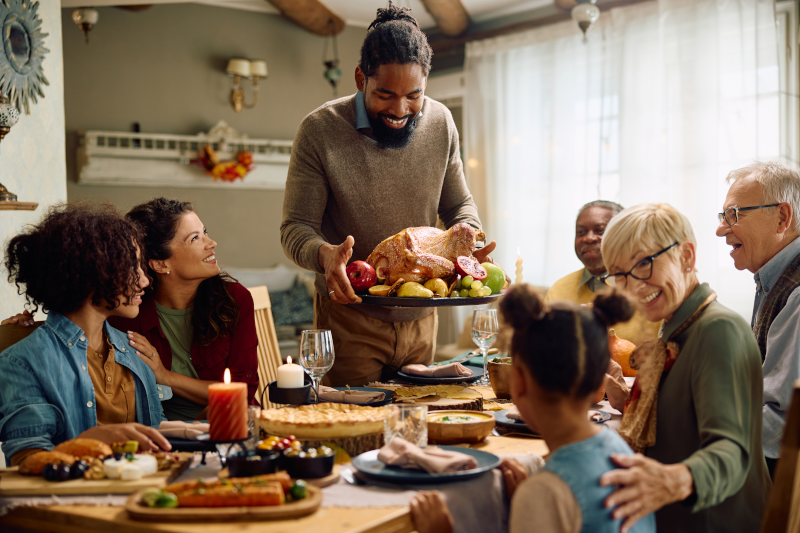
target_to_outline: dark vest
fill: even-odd
[[[766,355],[766,348],[768,331],[777,315],[783,310],[790,295],[800,284],[800,254],[798,254],[787,267],[781,275],[768,295],[766,300],[762,306],[754,326],[753,331],[759,346],[763,363]]]

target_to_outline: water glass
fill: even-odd
[[[481,351],[483,358],[483,365],[484,373],[481,379],[477,383],[481,385],[490,385],[487,363],[488,349],[496,342],[499,329],[497,311],[493,309],[474,309],[471,333],[473,341],[477,344]]]
[[[315,403],[319,403],[319,386],[322,378],[330,369],[333,366],[335,357],[331,331],[329,330],[305,330],[301,332],[300,347],[300,363],[313,382],[316,399]]]
[[[387,416],[384,420],[384,435],[385,443],[389,443],[394,437],[399,437],[407,441],[420,447],[427,447],[428,435],[427,420],[428,410],[428,406],[395,404],[383,406],[387,412]]]

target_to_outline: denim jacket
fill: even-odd
[[[61,442],[75,438],[81,433],[97,425],[95,390],[88,371],[87,349],[88,342],[81,329],[61,313],[51,312],[44,324],[26,338],[0,353],[0,439],[3,453],[9,459],[19,451],[34,448],[49,450]],[[156,428],[164,418],[160,402],[171,398],[172,392],[169,387],[156,384],[154,374],[129,346],[127,336],[105,322],[104,329],[114,349],[115,361],[131,371],[135,384],[136,422]]]

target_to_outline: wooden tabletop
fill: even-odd
[[[321,531],[328,533],[408,533],[414,530],[407,507],[359,508],[343,508],[323,507],[310,516],[292,520],[227,523],[191,523],[161,524],[135,521],[130,519],[122,507],[74,505],[69,506],[19,507],[0,518],[0,525],[40,531],[50,531],[60,533],[104,532],[111,531],[115,533],[141,533],[151,531],[175,533],[226,533],[230,532],[289,533],[317,533]],[[501,455],[533,453],[544,456],[548,451],[544,441],[538,438],[489,436],[485,441],[469,447]],[[490,387],[475,387],[488,400],[493,399],[494,395]]]

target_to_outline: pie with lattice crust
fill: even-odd
[[[299,438],[331,438],[356,436],[383,432],[383,422],[386,414],[383,408],[335,403],[322,403],[315,405],[307,405],[289,408],[261,410],[260,427],[268,434],[281,436],[294,435]]]

